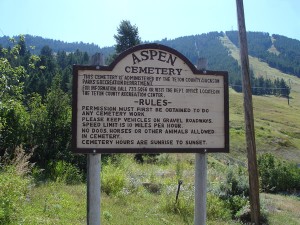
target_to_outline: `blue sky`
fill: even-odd
[[[113,37],[117,32],[117,28],[122,20],[128,20],[134,25],[138,26],[140,38],[144,41],[151,41],[160,40],[164,38],[173,39],[182,36],[192,35],[206,33],[212,31],[225,31],[237,28],[236,4],[235,0],[186,0],[184,1],[174,0],[61,0],[0,0],[0,36],[6,35],[11,36],[22,34],[28,34],[70,42],[79,42],[94,43],[102,47],[115,45],[115,41]],[[292,38],[300,40],[300,0],[244,0],[244,5],[247,31],[263,31],[272,34],[280,34]]]

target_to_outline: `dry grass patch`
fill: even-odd
[[[288,224],[291,225],[299,225],[300,223],[300,198],[298,197],[286,196],[281,195],[265,194],[261,194],[261,198],[264,203],[264,204],[269,216],[269,224],[276,225]]]

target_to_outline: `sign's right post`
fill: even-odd
[[[201,224],[205,225],[206,223],[206,215],[207,209],[206,211],[207,189],[207,157],[205,152],[203,153],[196,153],[195,156],[195,198],[194,219],[194,224],[196,225]],[[200,70],[204,70],[204,72],[207,68],[207,59],[205,58],[199,58],[197,68]]]
[[[194,220],[194,224],[197,225],[205,225],[206,223],[206,203],[207,183],[207,158],[206,153],[196,153],[195,158],[195,199]]]

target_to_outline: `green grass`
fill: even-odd
[[[46,224],[63,224],[67,225],[76,224],[86,224],[86,189],[84,184],[76,185],[67,185],[60,183],[48,183],[33,188],[29,194],[25,206],[25,210],[23,211],[21,216],[22,220],[21,224],[31,225]]]
[[[161,210],[161,196],[153,194],[148,193],[144,190],[140,190],[140,191],[134,194],[121,194],[116,197],[110,197],[102,194],[102,215],[109,213],[111,215],[110,219],[106,219],[106,217],[102,216],[102,223],[105,224],[128,224],[128,225],[137,223],[142,225],[151,224],[183,224],[183,222],[179,215],[175,215],[169,214]]]
[[[172,225],[193,224],[194,191],[193,187],[194,179],[194,154],[172,154],[168,156],[168,162],[166,163],[162,160],[155,164],[138,164],[133,161],[133,155],[121,155],[121,167],[126,175],[126,183],[123,189],[119,192],[114,194],[108,195],[102,192],[101,197],[101,224],[116,224],[129,225],[133,224],[146,225],[155,224],[159,225],[168,224]],[[23,210],[20,217],[21,219],[20,224],[86,224],[86,188],[85,184],[75,185],[69,185],[59,182],[52,182],[33,187],[29,193]],[[153,193],[142,186],[143,182],[149,182],[161,185],[161,191],[157,193]],[[208,224],[234,224],[237,223],[229,218],[221,220],[214,217],[210,219]],[[179,203],[175,205],[175,198],[177,190],[178,178],[183,180],[179,197]],[[219,214],[222,215],[222,211],[219,207]],[[217,164],[217,159],[213,162]],[[221,162],[218,166],[222,166]]]
[[[102,192],[101,197],[101,224],[108,225],[129,225],[133,224],[146,225],[176,225],[193,224],[194,191],[193,187],[194,179],[194,154],[169,154],[169,164],[136,164],[132,159],[132,155],[122,155],[122,168],[126,174],[127,182],[122,191],[112,195],[108,195]],[[67,185],[63,183],[54,182],[33,187],[30,192],[25,203],[25,207],[20,216],[20,220],[19,224],[58,224],[69,225],[86,224],[86,184],[72,185]],[[271,225],[288,224],[299,224],[300,198],[279,195],[265,194],[261,194],[261,200],[263,207],[266,211]],[[225,204],[219,201],[216,195],[208,194],[208,220],[207,224],[212,225],[220,225],[243,224],[235,220],[232,220],[228,214],[228,210]],[[209,190],[216,189],[218,185],[224,181],[227,168],[224,159],[217,159],[221,154],[214,154],[208,156],[208,168]],[[142,182],[151,182],[163,185],[160,193],[152,193],[143,187]],[[179,205],[174,203],[177,189],[177,178],[178,173],[182,173],[183,184],[179,196]],[[181,163],[181,172],[176,169],[175,163]]]
[[[300,107],[288,105],[286,99],[273,96],[253,96],[253,103],[254,119],[257,153],[271,152],[280,157],[300,163],[300,116]],[[242,94],[234,93],[231,89],[230,96],[230,148],[231,154],[237,155],[240,159],[246,157],[243,150],[245,149],[245,137],[244,118],[242,98]]]

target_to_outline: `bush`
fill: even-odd
[[[101,172],[101,190],[107,194],[108,195],[113,195],[117,193],[123,189],[125,185],[125,174],[122,169],[111,163],[110,159],[107,164],[107,165],[104,166]]]
[[[79,169],[72,164],[64,161],[59,161],[49,166],[53,169],[51,169],[51,178],[58,182],[63,182],[69,185],[78,184],[82,182],[83,178],[83,176]]]
[[[248,177],[247,179],[246,173],[246,169],[240,166],[229,166],[228,170],[225,172],[227,173],[224,181],[222,182],[221,183],[219,187],[212,190],[214,194],[219,196],[221,200],[223,200],[226,204],[226,208],[230,209],[232,218],[236,218],[236,213],[248,204],[249,190]]]
[[[226,203],[221,199],[217,196],[211,193],[208,193],[207,196],[207,216],[208,220],[224,220],[226,221],[231,219],[231,212],[227,207]]]
[[[232,196],[226,199],[227,207],[231,209],[232,216],[233,218],[237,218],[237,215],[240,210],[246,207],[246,208],[249,207],[249,202],[248,197],[235,195],[236,196]]]
[[[269,153],[261,155],[258,159],[258,169],[259,171],[261,188],[263,191],[273,193],[283,191],[292,191],[300,189],[300,168],[298,168],[296,164],[282,160]]]
[[[23,207],[23,204],[26,198],[26,194],[28,193],[29,189],[30,179],[18,174],[15,167],[11,166],[7,166],[4,170],[0,171],[0,224],[4,224],[17,223],[18,219],[20,218],[19,215]]]
[[[171,213],[180,215],[187,224],[191,224],[193,220],[194,210],[194,185],[183,185],[180,192],[179,197],[177,202],[175,202],[175,198],[177,190],[178,185],[171,185],[166,187],[166,191],[163,196],[162,206],[162,210],[168,212],[166,213]],[[207,193],[207,207],[206,205],[207,211],[207,219],[211,221],[219,220],[223,220],[228,221],[231,219],[231,212],[228,208],[226,202],[217,196],[212,193]]]
[[[239,221],[243,223],[241,224],[249,224],[249,223],[251,220],[251,214],[250,205],[247,204],[247,205],[242,208],[236,213],[235,218]],[[269,224],[268,220],[267,211],[263,208],[261,208],[260,215],[260,224],[265,225]]]
[[[161,206],[163,211],[170,213],[177,214],[181,216],[184,222],[188,224],[192,222],[193,218],[194,206],[194,186],[190,185],[186,185],[184,183],[181,187],[177,202],[176,201],[176,195],[178,187],[178,185],[169,185],[167,186],[165,191],[163,194],[162,204]]]
[[[170,154],[166,153],[163,153],[157,156],[157,163],[158,165],[162,165],[164,166],[169,165],[172,161],[171,156],[170,158]]]
[[[225,197],[229,197],[238,195],[239,196],[249,196],[249,188],[248,179],[246,173],[246,169],[240,166],[230,166],[228,169],[226,176],[225,182],[221,184],[220,188],[221,192],[221,195]]]
[[[17,224],[20,217],[19,215],[22,210],[24,202],[25,202],[26,196],[30,189],[31,179],[29,175],[34,165],[28,161],[32,155],[33,150],[27,154],[22,147],[16,147],[11,155],[7,153],[2,157],[0,157],[0,224]]]

